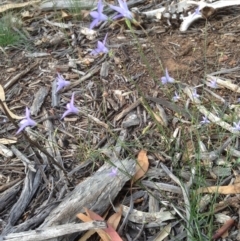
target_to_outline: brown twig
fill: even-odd
[[[219,238],[228,230],[234,225],[235,221],[234,219],[229,219],[221,228],[217,230],[215,234],[213,235],[212,240],[217,240]]]

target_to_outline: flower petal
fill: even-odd
[[[164,76],[165,77],[161,77],[162,84],[167,84],[168,81],[166,77]]]
[[[109,5],[109,7],[118,12],[122,15],[125,16],[125,10],[117,6]]]
[[[26,119],[30,118],[30,112],[28,108],[26,106]]]
[[[99,20],[98,19],[94,19],[91,23],[89,28],[92,29],[96,26],[98,25]]]
[[[91,11],[93,12],[90,12],[91,17],[94,18],[98,18],[99,17],[99,13],[95,11]]]
[[[102,13],[99,15],[99,20],[103,21],[107,21],[108,19],[107,15],[106,15]]]
[[[98,3],[98,4],[97,8],[99,13],[102,12],[104,7],[101,0],[99,0]]]
[[[73,107],[74,103],[74,97],[75,93],[73,91],[70,103],[70,105],[72,105]]]

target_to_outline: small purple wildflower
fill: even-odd
[[[217,89],[215,88],[219,88],[218,87],[216,80],[212,79],[210,82],[209,86],[212,88]]]
[[[240,131],[240,120],[238,123],[234,122],[233,125],[234,125],[233,130],[238,131]]]
[[[199,5],[195,10],[194,15],[201,15],[200,9]]]
[[[70,103],[69,102],[66,106],[67,110],[64,112],[61,118],[62,119],[66,117],[67,115],[74,114],[78,114],[79,111],[78,110],[74,105],[74,94],[73,92]]]
[[[26,112],[25,119],[21,120],[20,123],[20,127],[16,133],[17,134],[19,133],[28,126],[34,126],[38,124],[33,120],[30,118],[30,112],[28,108],[26,106]]]
[[[118,0],[119,6],[120,7],[111,5],[108,6],[119,13],[118,15],[113,18],[115,19],[121,17],[127,18],[127,19],[131,20],[133,19],[133,15],[132,14],[129,10],[127,4],[125,0]]]
[[[104,14],[102,13],[103,11],[104,6],[103,5],[101,0],[98,1],[97,11],[94,11],[90,12],[91,17],[95,19],[91,22],[90,27],[90,29],[93,29],[94,27],[99,25],[102,21],[105,21],[109,18]]]
[[[177,102],[180,98],[180,97],[176,91],[175,92],[175,96],[171,99],[175,102]]]
[[[107,33],[105,37],[103,41],[104,42],[98,41],[97,46],[97,48],[91,51],[93,52],[89,53],[92,55],[96,55],[102,53],[108,53],[109,51],[107,47],[105,46],[107,37],[108,34]]]
[[[108,174],[113,177],[117,176],[118,168],[116,167],[117,168],[112,168],[110,173]]]
[[[56,92],[56,93],[63,88],[69,85],[70,83],[70,81],[66,81],[63,76],[59,73],[56,74],[58,75],[56,79],[57,81],[57,87],[58,85]]]
[[[161,77],[162,84],[173,83],[174,83],[175,80],[171,77],[169,75],[167,68],[166,68],[165,72],[165,76]]]
[[[202,125],[206,125],[210,123],[210,122],[206,116],[203,116],[202,121],[200,121],[201,126]]]
[[[197,99],[197,98],[201,97],[197,94],[197,90],[195,88],[194,91],[192,93],[192,97]]]

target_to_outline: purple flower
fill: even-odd
[[[25,117],[26,119],[21,120],[20,123],[20,127],[16,133],[17,134],[19,133],[28,126],[34,126],[38,124],[33,120],[30,118],[30,112],[28,108],[26,106],[26,113]]]
[[[177,102],[180,98],[180,97],[176,91],[175,92],[175,96],[171,99],[175,102]]]
[[[212,88],[217,89],[215,88],[219,88],[218,87],[216,80],[212,79],[210,82],[209,86]]]
[[[78,114],[79,111],[78,110],[74,105],[74,94],[73,92],[70,103],[69,102],[66,106],[67,109],[62,116],[61,119],[65,118],[67,115],[74,114]]]
[[[116,167],[117,168],[112,168],[110,173],[108,174],[113,177],[117,176],[118,168]]]
[[[66,81],[63,76],[59,73],[56,74],[58,75],[56,79],[57,81],[57,87],[58,85],[56,92],[56,93],[63,88],[69,85],[70,83],[70,81]]]
[[[102,53],[108,53],[109,51],[107,47],[105,46],[107,37],[108,34],[107,33],[105,37],[103,41],[104,42],[98,41],[97,46],[97,48],[93,50],[90,54],[92,55],[96,55]]]
[[[200,9],[199,5],[195,10],[194,15],[201,15]]]
[[[165,76],[161,77],[162,84],[173,83],[174,83],[175,80],[171,77],[169,76],[167,68],[166,68],[165,72]]]
[[[234,122],[233,125],[234,125],[233,130],[238,131],[240,131],[240,120],[238,123]]]
[[[118,0],[119,6],[119,7],[117,6],[109,5],[110,7],[111,8],[119,13],[118,15],[113,18],[115,19],[120,17],[124,17],[131,20],[133,19],[133,15],[132,14],[129,10],[127,4],[125,0]]]
[[[194,89],[194,91],[192,93],[192,97],[195,98],[199,98],[200,97],[197,93],[196,89]]]
[[[92,29],[96,26],[100,24],[103,21],[105,21],[109,18],[104,14],[102,13],[103,11],[104,6],[103,5],[101,0],[99,0],[98,3],[97,11],[94,11],[90,12],[91,17],[95,19],[91,22],[90,27],[90,29]]]
[[[209,124],[210,122],[206,116],[203,116],[202,121],[200,121],[200,124],[203,125]]]

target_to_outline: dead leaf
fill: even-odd
[[[18,116],[11,112],[7,106],[5,102],[5,95],[4,90],[1,84],[0,86],[0,98],[2,101],[5,108],[9,114],[13,119],[22,119],[25,117]],[[0,104],[0,109],[1,109],[3,113],[4,111],[1,105]]]
[[[220,62],[224,62],[224,61],[228,60],[228,56],[226,55],[224,55],[220,57],[218,61]]]
[[[211,193],[228,194],[236,194],[240,193],[240,183],[235,183],[237,184],[226,186],[213,186],[202,188],[197,189],[197,193]]]
[[[133,178],[134,183],[136,181],[145,175],[145,174],[148,170],[149,164],[147,156],[147,152],[145,150],[141,150],[138,155],[137,161],[138,163],[138,165],[136,165],[136,172]]]
[[[108,228],[101,230],[103,229],[97,229],[96,231],[103,241],[122,241],[122,240],[118,234],[113,228],[110,224],[108,224]],[[94,212],[86,208],[85,207],[85,212],[86,212],[88,216],[85,216],[87,215],[81,213],[76,215],[78,218],[85,222],[97,220],[98,221],[104,221],[104,219],[100,216]]]
[[[71,19],[72,17],[72,15],[67,13],[68,12],[66,12],[62,10],[61,9],[62,19],[67,20]]]
[[[101,229],[96,229],[96,231],[101,238],[102,239],[105,241],[112,241],[108,234],[103,230]],[[86,214],[81,213],[77,214],[77,217],[81,220],[85,222],[88,222],[96,220],[104,220],[102,219],[93,219],[88,215],[89,216],[84,215]]]
[[[85,9],[81,10],[81,12],[80,12],[83,19],[86,19],[89,15],[90,11],[88,10],[83,10]]]
[[[213,7],[205,6],[201,11],[202,15],[204,18],[208,18],[212,15],[214,15],[212,14],[216,11],[215,10]]]
[[[122,240],[118,234],[113,228],[110,224],[108,224],[108,228],[104,229],[104,230],[108,235],[109,238],[110,236],[110,240],[113,241],[122,241]],[[90,210],[85,208],[85,210],[89,217],[90,217],[94,220],[96,220],[103,221],[104,219],[102,217]]]
[[[116,230],[118,226],[122,216],[122,205],[121,205],[118,212],[114,213],[111,217],[110,216],[107,222],[109,224],[113,227],[114,230]]]
[[[94,234],[95,234],[96,231],[94,230],[90,230],[86,232],[78,241],[86,241]]]

